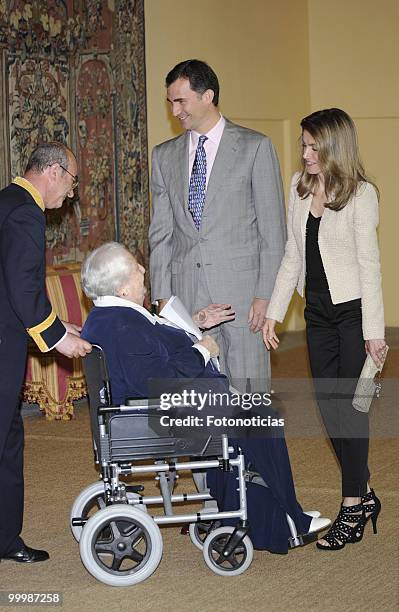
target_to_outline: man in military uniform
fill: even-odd
[[[0,489],[2,496],[0,507],[0,559],[8,559],[24,563],[30,563],[49,559],[47,551],[33,549],[25,544],[20,536],[22,528],[24,495],[23,466],[23,451],[24,441],[23,424],[19,408],[21,387],[23,383],[26,364],[28,337],[32,338],[43,353],[55,348],[68,357],[83,356],[91,350],[91,345],[79,336],[79,328],[70,323],[62,322],[55,313],[47,297],[45,286],[45,209],[59,208],[67,196],[71,197],[78,182],[77,174],[77,163],[72,151],[60,143],[54,142],[40,145],[33,151],[23,177],[18,177],[7,187],[0,192]]]

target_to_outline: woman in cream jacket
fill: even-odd
[[[333,108],[315,112],[302,120],[302,171],[294,175],[291,186],[288,214],[288,240],[268,309],[263,331],[264,340],[268,349],[279,346],[274,324],[283,321],[295,287],[301,296],[306,295],[305,321],[310,362],[320,411],[342,472],[342,504],[336,520],[328,533],[317,545],[321,550],[337,550],[361,540],[367,521],[371,518],[375,532],[381,503],[369,486],[368,455],[368,414],[355,411],[351,399],[368,352],[378,366],[385,356],[384,321],[379,254],[376,230],[378,225],[378,189],[367,179],[359,157],[356,130],[352,119],[342,110]]]

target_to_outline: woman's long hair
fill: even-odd
[[[301,124],[302,130],[306,130],[314,138],[318,151],[319,164],[324,177],[325,191],[327,199],[326,207],[336,211],[343,209],[355,194],[361,182],[370,182],[375,188],[378,196],[378,188],[367,177],[359,155],[357,135],[354,123],[348,114],[336,108],[317,111],[302,119]],[[307,173],[304,161],[302,157],[302,172],[297,187],[297,191],[301,199],[316,192],[318,184],[318,176]]]

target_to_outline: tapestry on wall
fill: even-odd
[[[2,128],[0,132],[4,153],[3,173],[0,177],[3,187],[12,177],[22,173],[30,153],[39,142],[57,140],[68,144],[77,154],[80,182],[78,192],[73,200],[65,203],[62,209],[47,213],[47,262],[57,264],[82,260],[86,252],[107,240],[118,239],[147,263],[147,230],[149,221],[146,130],[143,0],[37,0],[30,2],[19,0],[0,0],[0,44],[3,85],[0,92]]]

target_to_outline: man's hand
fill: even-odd
[[[62,322],[65,327],[67,332],[77,336],[80,336],[80,332],[82,328],[83,327],[79,326],[76,324],[64,321],[62,321]]]
[[[386,343],[384,339],[373,339],[365,341],[365,345],[366,353],[371,356],[377,368],[381,368],[385,359],[387,348]]]
[[[251,331],[255,333],[259,332],[262,328],[266,318],[266,314],[269,301],[270,300],[258,298],[254,298],[251,306],[249,312],[248,319],[248,323]]]
[[[231,305],[227,304],[210,304],[193,315],[193,320],[196,325],[203,329],[209,329],[224,322],[232,320],[235,318],[235,313],[232,309]]]
[[[217,357],[219,354],[219,349],[218,345],[212,336],[208,335],[206,335],[197,343],[203,346],[208,349],[209,352],[211,357]]]
[[[267,317],[262,330],[263,335],[263,339],[267,349],[270,350],[270,348],[277,349],[279,344],[279,340],[275,332],[276,320],[268,318]]]
[[[56,346],[56,350],[62,354],[70,358],[75,357],[83,357],[87,353],[91,352],[92,348],[91,344],[85,340],[79,337],[75,334],[68,332],[64,339]]]

